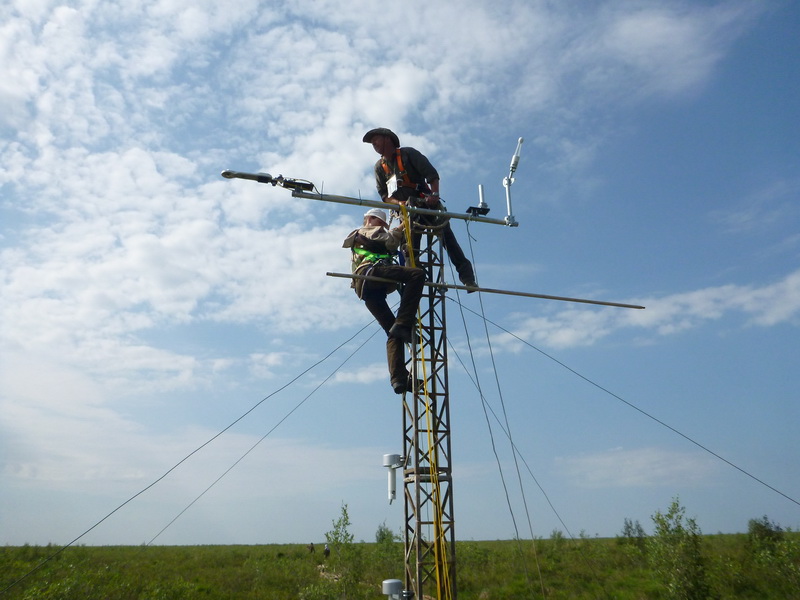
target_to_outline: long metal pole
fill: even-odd
[[[425,285],[430,287],[452,289],[459,289],[469,291],[477,291],[491,293],[535,298],[580,303],[634,309],[644,309],[644,306],[612,302],[588,299],[577,298],[531,293],[480,287],[471,287],[460,285],[439,283],[426,281]],[[327,272],[326,276],[357,279],[370,280],[379,282],[396,283],[389,279],[371,276],[367,276],[356,274]]]
[[[309,188],[313,188],[313,184],[273,177],[266,173],[251,173],[227,170],[222,172],[222,176],[229,179],[235,178],[256,181],[260,183],[269,183],[291,189],[293,197],[324,201],[329,202],[378,208],[389,210],[398,210],[398,205],[381,202],[345,196],[309,192]],[[419,207],[407,206],[408,212],[414,214],[432,215],[440,217],[515,227],[519,224],[510,216],[503,219],[492,219],[467,213],[461,213],[444,211]]]

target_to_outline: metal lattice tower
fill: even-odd
[[[445,322],[445,292],[447,287],[466,289],[462,286],[445,284],[440,237],[430,230],[421,236],[428,243],[418,255],[418,264],[426,270],[426,293],[420,301],[420,339],[413,347],[409,361],[413,382],[413,393],[407,392],[403,399],[403,457],[393,454],[384,456],[384,466],[390,467],[390,503],[395,497],[394,469],[403,467],[405,518],[404,542],[405,548],[405,599],[410,593],[420,600],[427,596],[434,596],[440,600],[456,599],[456,564],[452,482],[446,327]],[[228,179],[244,179],[291,189],[293,197],[392,210],[397,210],[395,205],[344,196],[322,194],[310,181],[271,176],[263,172],[254,173],[226,170],[221,175]],[[518,225],[512,213],[510,188],[513,183],[523,141],[520,136],[507,175],[504,179],[507,213],[503,219],[487,218],[489,210],[483,199],[483,186],[479,186],[479,206],[468,208],[466,213],[444,212],[438,209],[415,207],[408,210],[419,215],[514,227]],[[494,289],[481,287],[480,292],[505,294],[552,300],[636,309],[644,306],[596,300]],[[400,580],[385,580],[384,594],[398,598]],[[363,276],[328,272],[328,276],[373,279]]]
[[[456,567],[451,460],[450,426],[445,309],[445,288],[428,286],[420,304],[420,340],[414,346],[409,362],[413,380],[417,382],[404,397],[403,405],[404,465],[403,472],[405,516],[406,521],[404,534],[405,556],[405,589],[413,592],[415,597],[421,600],[424,594],[441,599],[456,598]],[[425,269],[427,281],[444,282],[440,237],[426,232],[427,248],[423,243],[418,265]]]

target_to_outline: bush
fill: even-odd
[[[378,528],[375,535],[376,543],[373,563],[374,571],[381,574],[382,579],[393,578],[397,578],[402,579],[404,574],[404,557],[403,546],[400,542],[401,538],[400,534],[395,534],[384,522]]]
[[[702,534],[694,519],[685,517],[685,509],[675,497],[665,515],[658,511],[652,516],[655,526],[654,534],[648,541],[648,549],[653,571],[666,587],[670,598],[685,600],[697,600],[709,598],[711,594],[707,580],[705,564],[701,548]]]
[[[748,543],[752,552],[756,552],[764,550],[771,551],[784,539],[784,533],[782,528],[777,524],[770,521],[765,514],[761,519],[751,519],[748,523]]]
[[[642,552],[645,550],[647,537],[643,528],[637,519],[635,522],[627,518],[625,518],[622,532],[620,537],[617,538],[619,543],[623,545],[627,545],[633,547]]]
[[[800,587],[800,545],[796,536],[789,537],[779,525],[770,521],[766,515],[759,519],[751,519],[748,523],[747,549],[749,558],[756,569],[762,571],[766,576],[774,578],[774,585],[787,593],[796,592]]]
[[[342,503],[340,518],[332,522],[334,528],[325,534],[326,541],[331,551],[328,563],[331,571],[323,571],[324,581],[305,588],[301,591],[301,597],[305,600],[326,600],[330,598],[353,599],[370,597],[366,586],[363,582],[364,569],[363,544],[355,544],[353,534],[349,532],[350,521],[347,504]]]

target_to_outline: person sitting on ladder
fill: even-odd
[[[439,195],[440,178],[438,173],[425,155],[411,147],[400,147],[399,137],[388,128],[376,128],[367,132],[363,138],[363,142],[372,144],[373,148],[382,157],[376,163],[374,168],[377,190],[383,202],[400,205],[409,204],[435,209],[442,207]],[[445,222],[441,230],[443,244],[463,284],[469,287],[477,287],[473,267],[461,248],[450,226],[449,222]],[[419,244],[415,240],[414,247]]]
[[[362,227],[351,232],[343,243],[343,248],[351,248],[351,267],[354,274],[391,279],[392,283],[354,279],[351,286],[387,334],[386,350],[391,385],[395,393],[402,394],[411,390],[410,375],[405,365],[405,343],[412,342],[417,309],[422,295],[426,275],[422,269],[395,264],[393,258],[404,239],[404,225],[389,230],[385,211],[375,208],[365,213]],[[388,294],[398,289],[402,283],[400,304],[395,317],[386,300]]]

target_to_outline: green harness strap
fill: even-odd
[[[352,251],[365,257],[369,262],[375,262],[379,260],[392,258],[389,254],[378,254],[367,250],[362,248],[352,248]]]

